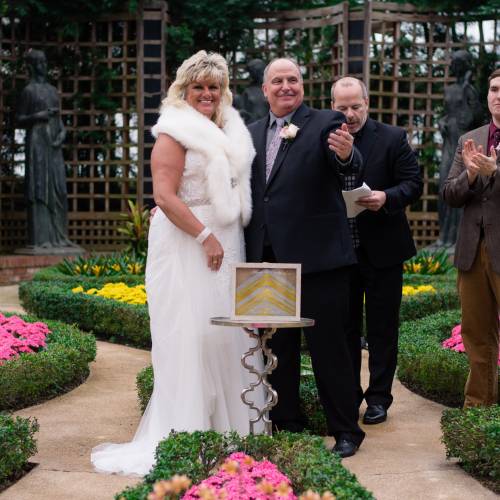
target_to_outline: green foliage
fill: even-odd
[[[173,67],[177,68],[183,60],[198,50],[202,49],[224,53],[229,52],[240,46],[243,33],[251,28],[254,15],[258,10],[262,10],[263,2],[258,0],[213,0],[210,4],[210,15],[207,15],[207,3],[199,0],[170,0],[169,7],[172,18],[172,25],[168,30],[169,42],[167,46],[167,57]]]
[[[489,485],[496,493],[500,493],[500,405],[495,405],[488,407],[463,409],[448,409],[443,412],[441,423],[443,434],[443,443],[445,444],[447,458],[454,457],[459,459],[466,471],[482,479],[486,479]]]
[[[452,328],[461,322],[460,311],[455,310],[441,312],[416,320],[403,323],[400,328],[398,363],[398,369],[397,373],[400,380],[412,390],[428,398],[449,406],[462,406],[464,399],[463,392],[469,369],[467,356],[463,353],[459,353],[441,346],[442,341],[450,337]]]
[[[413,295],[403,296],[400,309],[400,322],[414,320],[444,310],[454,309],[459,307],[459,297],[456,289],[456,285],[445,281],[435,284],[436,293],[421,293]],[[434,278],[428,278],[424,284],[434,284]]]
[[[425,143],[420,151],[419,160],[420,165],[426,169],[427,174],[431,179],[438,172],[439,160],[437,153],[438,150],[433,140],[430,140],[426,143]],[[437,108],[434,113],[439,114]]]
[[[34,275],[33,280],[42,282],[55,281],[72,285],[73,287],[81,285],[87,288],[102,286],[106,283],[114,282],[123,282],[130,286],[144,284],[144,275],[126,274],[119,274],[107,276],[105,275],[100,277],[79,275],[69,275],[65,272],[72,272],[67,270],[61,271],[58,264],[55,266],[47,267],[40,270]]]
[[[95,108],[104,111],[112,113],[116,111],[120,106],[117,100],[110,96],[113,92],[113,88],[112,83],[113,79],[120,78],[121,76],[121,72],[117,70],[101,64],[95,64],[95,81],[91,95],[91,100]],[[98,58],[95,54],[96,63]]]
[[[154,383],[154,379],[153,368],[151,365],[144,368],[137,374],[136,381],[136,385],[138,397],[139,405],[142,414],[144,412],[151,396],[153,391]]]
[[[300,394],[300,404],[301,414],[306,417],[306,429],[310,431],[312,434],[324,436],[328,434],[327,424],[324,412],[320,400],[315,380],[313,375],[301,375]]]
[[[136,205],[132,200],[128,200],[129,212],[120,214],[120,215],[124,220],[122,227],[118,228],[118,232],[126,236],[129,245],[127,250],[133,254],[145,258],[147,253],[148,237],[150,210],[146,207],[141,207],[140,205]]]
[[[33,281],[22,283],[19,288],[19,296],[24,309],[41,317],[52,319],[62,319],[69,323],[73,323],[83,330],[90,331],[99,336],[113,342],[140,347],[149,347],[151,342],[150,337],[148,308],[144,305],[133,305],[97,296],[71,292],[71,288],[76,284],[68,282]]]
[[[438,289],[443,283],[446,286],[456,286],[457,277],[457,273],[454,267],[449,273],[438,275],[434,275],[430,278],[428,275],[409,273],[403,273],[403,284],[406,285],[413,285],[413,286],[425,284],[431,284]]]
[[[130,12],[137,12],[138,0],[74,0],[71,2],[61,2],[57,0],[16,0],[16,2],[10,2],[7,0],[0,0],[0,12],[12,14],[20,19],[29,17],[33,23],[53,23],[62,28],[68,23],[68,19],[73,19],[76,13],[84,13],[91,19],[102,14],[110,14],[126,10]]]
[[[89,363],[95,359],[96,353],[96,342],[94,337],[83,333],[73,326],[58,322],[42,320],[47,324],[51,332],[47,337],[47,344],[46,348],[36,353],[23,353],[19,357],[3,362],[0,366],[0,410],[13,410],[30,406],[68,391],[83,382],[89,374]],[[38,317],[24,316],[19,316],[28,322],[39,321]]]
[[[169,7],[172,23],[167,29],[169,41],[166,48],[169,65],[175,69],[179,66],[182,61],[198,50],[216,51],[225,54],[232,53],[236,50],[255,50],[255,41],[251,35],[251,29],[258,14],[265,11],[275,11],[291,9],[303,9],[337,4],[342,0],[213,0],[210,4],[210,15],[207,15],[207,3],[200,0],[169,0]],[[293,47],[298,51],[308,45],[303,43]],[[308,36],[307,32],[301,31],[302,36]]]
[[[66,276],[80,276],[101,277],[131,275],[141,275],[143,280],[145,270],[146,260],[145,255],[137,253],[119,253],[111,255],[91,255],[87,257],[80,256],[73,260],[65,259],[56,266],[56,270]]]
[[[220,464],[231,453],[237,451],[245,452],[257,460],[267,459],[276,464],[279,469],[290,478],[294,491],[300,493],[310,489],[320,492],[331,491],[339,500],[364,499],[373,499],[373,495],[361,486],[354,475],[343,467],[339,458],[326,449],[321,438],[303,434],[294,434],[283,432],[276,433],[272,438],[265,435],[251,435],[243,438],[234,433],[220,434],[214,431],[171,433],[169,437],[158,445],[156,452],[156,464],[140,485],[127,489],[115,497],[116,499],[131,500],[146,499],[155,481],[169,478],[176,474],[185,474],[196,484],[210,475],[215,467]]]
[[[460,12],[482,14],[494,14],[496,9],[500,9],[500,4],[499,0],[490,0],[486,2],[483,0],[413,0],[409,2],[406,0],[396,0],[396,3],[409,3],[418,7],[422,10],[430,9],[448,13],[458,13]]]
[[[405,262],[404,261],[403,268],[405,273],[419,274],[431,276],[450,273],[453,268],[453,264],[449,261],[449,256],[446,250],[442,249],[434,252],[423,250],[418,252],[418,254]]]
[[[38,431],[39,427],[36,419],[30,419],[17,416],[18,417],[0,413],[0,491],[12,480],[16,479],[23,471],[27,464],[28,459],[37,452],[37,448],[34,434]]]

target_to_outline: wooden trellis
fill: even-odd
[[[346,2],[334,6],[315,9],[274,12],[263,12],[257,15],[251,37],[253,46],[245,47],[244,52],[239,51],[226,55],[231,64],[233,90],[238,90],[241,84],[245,84],[246,75],[244,62],[256,57],[268,61],[277,57],[286,56],[293,57],[300,65],[303,70],[306,104],[316,108],[324,108],[329,106],[331,81],[338,75],[343,73],[347,65],[345,46],[347,34],[348,4]]]
[[[68,132],[64,153],[68,169],[69,221],[70,238],[84,247],[95,250],[117,250],[124,242],[115,229],[130,197],[146,204],[152,199],[150,160],[152,145],[151,126],[155,123],[161,98],[165,95],[168,82],[165,57],[167,15],[165,1],[152,1],[135,14],[126,13],[91,21],[79,21],[63,35],[50,30],[35,32],[28,23],[19,23],[3,19],[0,28],[0,253],[25,244],[26,220],[22,185],[24,160],[23,131],[16,129],[14,121],[15,97],[27,81],[21,57],[28,48],[42,49],[47,53],[52,82],[58,87],[62,102],[62,117]],[[250,46],[240,47],[227,56],[231,69],[233,90],[239,91],[246,82],[245,62],[256,57],[266,60],[279,56],[291,56],[304,68],[305,102],[316,108],[329,108],[331,82],[348,73],[362,77],[370,89],[370,113],[373,118],[406,128],[413,147],[419,152],[425,183],[423,199],[408,211],[414,237],[419,247],[432,243],[438,235],[436,171],[439,165],[441,140],[437,125],[442,107],[444,85],[454,82],[449,70],[453,49],[468,49],[477,63],[480,53],[493,59],[500,51],[500,16],[467,17],[418,11],[413,5],[365,1],[364,6],[350,8],[347,2],[324,8],[259,14],[249,35]]]
[[[415,241],[419,247],[426,246],[437,239],[439,229],[437,209],[441,136],[438,129],[438,121],[442,113],[443,106],[444,86],[455,81],[450,72],[451,55],[454,50],[464,49],[469,51],[477,64],[480,52],[490,55],[491,59],[500,57],[500,16],[462,16],[431,12],[421,13],[414,5],[379,2],[367,2],[364,11],[350,13],[350,20],[363,20],[365,24],[365,51],[370,57],[365,59],[364,78],[370,90],[370,115],[374,118],[387,123],[403,127],[407,130],[412,147],[418,152],[423,171],[424,191],[421,201],[407,212]],[[483,78],[481,83],[485,88],[487,75],[478,70],[475,75]]]
[[[28,23],[16,23],[6,19],[0,26],[0,67],[2,71],[0,82],[0,134],[2,141],[0,160],[0,251],[8,251],[25,244],[26,224],[23,191],[24,158],[23,131],[15,128],[16,97],[28,78],[22,64],[23,55],[30,48],[44,50],[48,60],[50,81],[57,86],[61,100],[61,115],[67,131],[64,152],[67,169],[70,239],[86,248],[96,250],[112,250],[124,245],[123,237],[115,230],[121,220],[119,214],[127,210],[127,200],[133,198],[142,204],[144,196],[144,159],[149,157],[152,139],[146,127],[157,114],[159,104],[166,87],[165,46],[166,3],[160,2],[141,9],[137,14],[125,13],[100,18],[95,21],[75,21],[65,34],[51,30],[36,30]]]
[[[499,56],[500,46],[500,16],[461,16],[418,11],[415,5],[366,1],[362,7],[349,8],[348,2],[325,8],[262,14],[256,21],[253,36],[255,47],[246,52],[251,56],[257,56],[268,60],[277,56],[289,56],[295,58],[304,69],[305,102],[316,108],[330,108],[330,89],[332,81],[347,74],[362,77],[370,91],[370,116],[378,120],[405,128],[412,146],[419,155],[424,181],[424,193],[420,202],[407,211],[414,238],[420,248],[436,240],[439,233],[437,206],[437,190],[441,140],[437,124],[442,109],[444,86],[455,81],[449,70],[452,51],[460,49],[468,49],[476,62],[480,53]],[[234,84],[240,83],[241,64],[235,64]],[[232,60],[238,62],[237,53],[232,55]]]

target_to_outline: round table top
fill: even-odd
[[[292,320],[280,321],[276,320],[270,321],[266,321],[233,319],[228,317],[214,317],[210,319],[210,323],[214,325],[229,326],[236,326],[255,329],[256,328],[289,328],[308,327],[313,326],[315,322],[314,319],[305,318],[301,318],[298,320]]]

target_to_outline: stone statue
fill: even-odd
[[[65,168],[62,151],[62,146],[66,133],[60,114],[60,101],[56,88],[47,82],[47,63],[45,53],[37,50],[30,50],[25,57],[30,76],[30,80],[22,92],[19,100],[16,119],[19,126],[27,130],[25,146],[26,167],[25,172],[25,194],[28,214],[28,247],[16,251],[16,253],[39,254],[70,254],[81,253],[83,250],[68,240],[67,231],[67,197]]]
[[[233,105],[240,113],[246,124],[248,124],[266,116],[269,112],[269,106],[262,91],[263,75],[266,63],[260,59],[253,59],[248,62],[247,67],[251,80],[249,86],[245,89],[241,95],[234,95]]]
[[[439,181],[440,191],[449,173],[455,153],[459,137],[468,131],[478,127],[483,123],[484,115],[477,90],[471,83],[472,71],[472,56],[465,50],[459,50],[452,53],[451,72],[456,78],[456,82],[444,88],[444,113],[439,122],[439,128],[443,139],[442,158],[440,166]],[[432,247],[437,248],[447,248],[452,254],[455,245],[462,209],[451,208],[440,199],[439,204],[439,218],[440,232],[438,241]]]

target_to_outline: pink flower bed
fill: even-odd
[[[0,362],[18,357],[20,353],[27,352],[36,352],[38,348],[45,347],[45,343],[46,337],[50,331],[47,325],[41,322],[28,323],[17,316],[6,317],[0,313]]]
[[[291,487],[290,481],[284,474],[280,472],[276,465],[266,460],[256,461],[241,451],[230,455],[217,473],[209,477],[197,485],[190,488],[182,498],[186,500],[197,500],[201,498],[205,498],[208,491],[216,498],[221,498],[245,500],[267,500],[271,499],[296,500]]]
[[[453,328],[451,333],[451,337],[442,342],[442,346],[449,349],[453,350],[457,352],[466,352],[461,334],[461,323]],[[500,349],[499,347],[498,365],[500,366]]]

